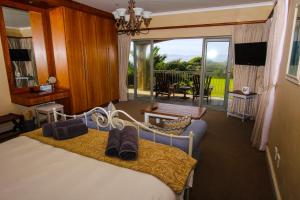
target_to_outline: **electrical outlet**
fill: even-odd
[[[277,170],[280,166],[280,160],[281,158],[279,152],[277,155],[277,163],[276,161]]]

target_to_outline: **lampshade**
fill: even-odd
[[[143,8],[133,8],[134,11],[136,16],[141,16],[144,10]]]
[[[139,7],[135,7],[136,5],[136,0],[128,0],[128,8],[121,8],[117,9],[114,11],[112,13],[115,19],[115,24],[118,31],[118,34],[125,34],[133,36],[136,34],[145,34],[149,33],[149,27],[150,25],[152,12],[146,11],[144,11],[144,9]]]
[[[115,11],[117,11],[119,16],[122,17],[124,17],[126,14],[126,10],[128,10],[124,8],[120,8]]]
[[[119,19],[120,17],[117,11],[115,11],[111,13],[113,14],[115,19]]]
[[[146,11],[143,12],[143,17],[146,19],[152,18],[151,17],[152,12]]]

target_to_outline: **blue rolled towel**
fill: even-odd
[[[54,128],[52,123],[46,123],[48,124],[44,124],[42,127],[42,130],[43,136],[48,137],[52,137],[53,135]]]
[[[88,127],[82,122],[77,124],[72,124],[62,127],[56,127],[54,130],[53,137],[57,140],[62,140],[69,139],[80,136],[81,135],[86,134],[88,131]]]
[[[123,130],[121,134],[121,140],[119,153],[119,157],[124,160],[136,160],[138,156],[138,133],[136,128],[132,126],[126,126]]]
[[[122,131],[118,129],[113,129],[109,131],[108,139],[105,153],[107,156],[111,156],[116,157],[119,155],[120,142],[120,138]]]
[[[83,123],[81,119],[69,119],[71,120],[60,121],[44,124],[42,127],[43,136],[48,137],[53,137],[53,134],[56,127],[63,127],[75,124],[79,124]]]

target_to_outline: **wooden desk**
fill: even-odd
[[[201,107],[187,106],[170,104],[160,103],[155,103],[154,105],[150,106],[149,106],[145,109],[142,110],[143,115],[144,113],[144,118],[145,122],[149,122],[149,118],[151,117],[167,119],[176,119],[179,117],[190,115],[193,120],[198,120],[202,118],[206,111],[206,107]]]
[[[35,93],[31,92],[27,92],[18,94],[13,94],[11,97],[11,101],[16,104],[24,106],[32,106],[49,102],[58,100],[65,99],[70,97],[69,90],[59,89],[55,89],[54,92],[39,92]]]

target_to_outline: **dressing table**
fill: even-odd
[[[56,89],[52,92],[45,91],[37,92],[25,92],[11,95],[11,99],[13,103],[24,106],[33,106],[45,103],[67,99],[69,98],[69,90],[60,89]]]
[[[55,76],[55,65],[51,48],[52,43],[49,36],[49,20],[44,10],[33,6],[24,6],[21,4],[15,3],[17,4],[0,5],[0,33],[3,49],[10,92],[11,102],[23,106],[29,107],[55,101],[65,106],[67,113],[68,111],[70,94],[69,90],[56,88],[54,90],[44,91],[35,91],[31,88],[39,88],[39,85],[47,84],[48,77]]]

